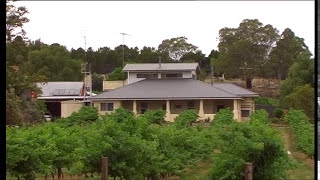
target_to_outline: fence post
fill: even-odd
[[[246,167],[245,165],[245,180],[252,180],[253,174],[253,172],[252,163],[245,163]]]
[[[101,180],[108,180],[108,157],[102,157],[101,168]]]

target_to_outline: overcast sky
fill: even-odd
[[[228,1],[224,2],[218,1],[178,1],[174,2],[164,1],[137,1],[133,2],[123,1],[71,1],[67,2],[59,1],[20,1],[13,4],[17,6],[26,6],[29,11],[27,16],[31,21],[24,25],[28,38],[32,40],[39,39],[46,44],[58,43],[65,46],[70,50],[72,48],[76,49],[80,47],[84,48],[84,36],[86,36],[87,44],[87,48],[92,46],[95,51],[100,47],[108,46],[112,49],[122,43],[122,32],[130,35],[125,37],[125,44],[130,47],[136,46],[140,49],[144,46],[153,47],[157,48],[160,43],[164,40],[180,36],[184,36],[188,38],[188,42],[198,47],[204,53],[208,55],[212,49],[217,49],[219,32],[220,29],[226,27],[237,28],[243,19],[257,19],[265,25],[269,24],[278,29],[280,33],[287,27],[294,31],[296,35],[304,39],[311,52],[314,53],[315,35],[315,22],[314,1],[264,1],[260,2],[254,1]]]

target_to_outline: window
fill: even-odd
[[[194,109],[194,102],[192,101],[188,101],[187,104],[187,109]]]
[[[158,74],[137,74],[137,78],[145,78],[149,79],[154,78],[158,78]]]
[[[166,78],[182,78],[182,73],[176,73],[174,74],[166,74]]]
[[[218,113],[220,109],[224,109],[225,108],[224,105],[217,105],[217,111]]]
[[[113,111],[114,109],[114,104],[112,103],[100,103],[100,111]]]
[[[249,117],[250,113],[250,111],[248,110],[241,110],[241,116],[244,117]]]
[[[182,108],[182,105],[177,104],[176,103],[175,108],[178,109]]]
[[[141,102],[140,106],[140,110],[141,114],[144,114],[145,112],[148,108],[148,104],[145,102]]]

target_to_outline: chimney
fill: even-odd
[[[159,68],[161,68],[161,56],[159,56]]]

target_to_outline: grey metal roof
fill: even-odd
[[[241,97],[237,95],[233,94],[211,85],[198,80],[188,79],[147,79],[145,80],[139,81],[110,91],[99,94],[91,98],[92,100],[107,99],[155,99],[240,99]]]
[[[186,71],[195,70],[198,68],[198,63],[161,63],[161,67],[159,67],[159,63],[138,63],[136,64],[126,64],[126,65],[123,70],[123,71],[127,72],[125,71],[172,71],[174,70],[179,71],[183,71],[188,70]]]
[[[42,97],[57,96],[79,96],[84,85],[84,82],[48,82],[46,83],[37,83],[37,87],[38,87],[42,90],[42,94],[40,95],[38,95]]]
[[[220,89],[232,94],[233,94],[243,97],[257,97],[260,96],[256,93],[243,88],[238,86],[231,83],[214,83],[213,86]]]

